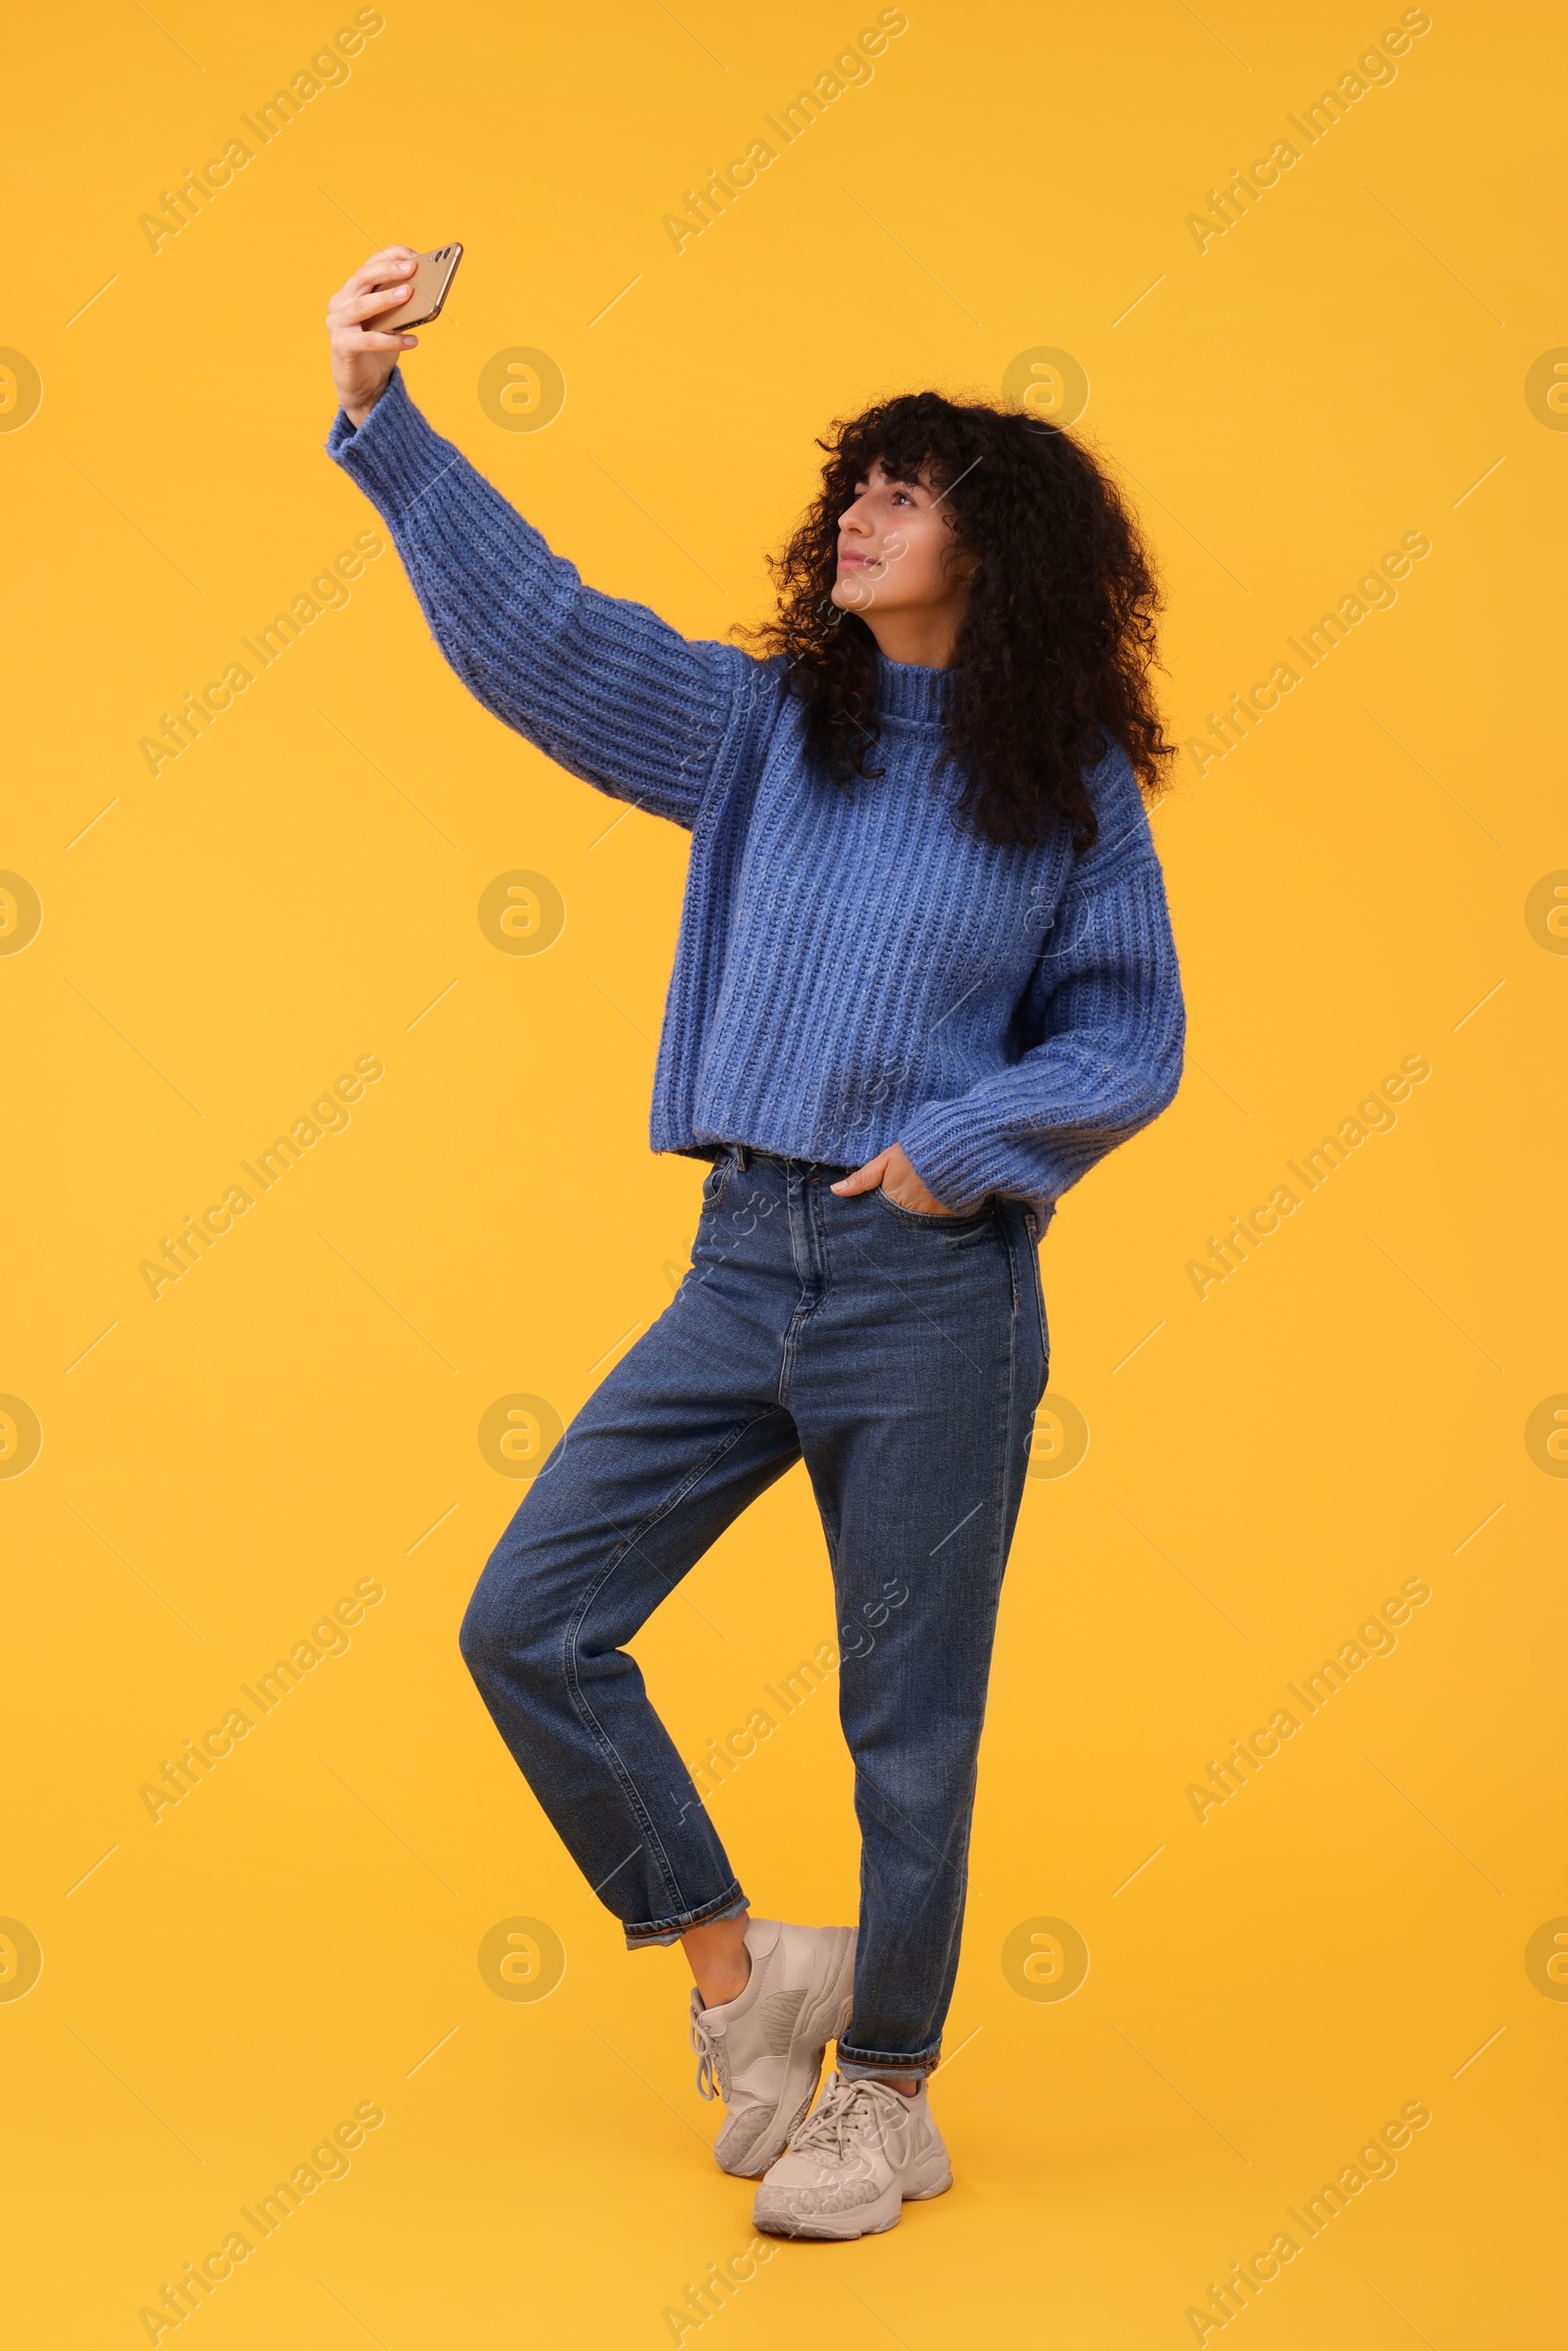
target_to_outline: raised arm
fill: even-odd
[[[1118,750],[1102,764],[1096,794],[1102,832],[1069,883],[1037,966],[1025,1007],[1028,1033],[1039,1041],[1015,1063],[956,1099],[928,1104],[907,1122],[900,1142],[921,1181],[946,1207],[962,1213],[995,1193],[1053,1201],[1116,1146],[1128,1140],[1169,1104],[1180,1083],[1185,1044],[1184,1002],[1161,871],[1130,764]]]
[[[385,519],[435,639],[457,674],[484,706],[564,767],[599,789],[691,827],[727,738],[746,723],[763,688],[763,665],[730,645],[688,641],[644,606],[586,588],[578,573],[421,415],[406,391],[395,362],[416,337],[376,332],[373,317],[399,302],[413,251],[399,246],[372,257],[332,300],[327,320],[341,407],[326,443],[328,454],[358,482]]]

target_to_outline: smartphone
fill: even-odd
[[[404,331],[433,320],[440,313],[465,249],[461,243],[452,243],[417,257],[416,270],[405,300],[396,310],[367,318],[365,324],[376,332]]]

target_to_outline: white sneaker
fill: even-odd
[[[772,2164],[759,2189],[754,2208],[754,2227],[768,2233],[792,2237],[849,2239],[893,2229],[902,2219],[902,2201],[933,2198],[953,2186],[952,2162],[929,2109],[926,2083],[912,2097],[869,2078],[847,2080],[832,2072],[814,2112],[794,2136],[788,2152]]]
[[[695,1987],[691,1996],[691,2042],[698,2053],[697,2085],[705,2099],[720,2094],[730,2111],[714,2146],[715,2161],[729,2174],[759,2178],[782,2151],[809,2108],[819,2081],[826,2046],[848,2024],[852,2000],[856,1931],[848,1928],[813,1928],[753,1918],[745,1931],[753,1967],[746,1986],[734,2000],[707,2008]]]

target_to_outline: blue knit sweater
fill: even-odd
[[[1169,1104],[1181,1075],[1185,1011],[1160,869],[1131,763],[1115,748],[1089,775],[1102,832],[1094,849],[1075,860],[1064,825],[1038,848],[1004,847],[977,838],[954,821],[955,783],[935,777],[949,672],[876,658],[883,777],[843,790],[805,766],[802,712],[777,659],[762,661],[724,642],[689,642],[643,606],[594,591],[417,411],[397,372],[359,430],[340,412],[326,446],[384,516],[436,641],[459,676],[487,708],[571,773],[693,833],[683,915],[657,1063],[651,1129],[653,1149],[708,1156],[722,1141],[852,1166],[900,1142],[923,1183],[949,1209],[966,1211],[996,1193],[1034,1202],[1045,1221],[1067,1186]]]

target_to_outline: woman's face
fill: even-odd
[[[889,474],[878,458],[856,487],[855,499],[840,516],[837,575],[830,600],[842,610],[880,616],[963,606],[974,564],[956,557],[951,508],[924,477],[905,481]]]

